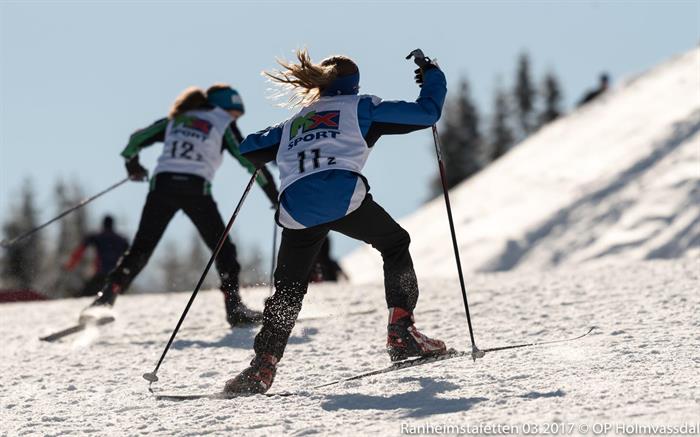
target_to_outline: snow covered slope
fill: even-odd
[[[482,348],[577,335],[593,324],[600,328],[576,343],[492,353],[479,360],[459,359],[311,391],[313,385],[388,365],[384,349],[386,320],[381,283],[362,286],[312,286],[271,391],[296,391],[298,396],[281,398],[253,397],[231,400],[202,400],[177,403],[153,400],[141,375],[151,371],[188,297],[186,293],[124,296],[117,303],[117,323],[63,343],[40,343],[38,337],[72,322],[88,299],[0,305],[0,435],[17,436],[145,435],[172,436],[210,435],[400,435],[402,427],[433,425],[473,426],[571,424],[575,435],[585,426],[600,424],[676,425],[698,421],[700,406],[700,319],[699,269],[694,259],[595,266],[553,272],[481,274],[472,278],[470,293],[476,340]],[[184,393],[217,391],[250,360],[255,329],[227,329],[219,292],[201,293],[160,371],[156,390]],[[416,314],[418,327],[458,348],[469,348],[460,294],[451,278],[422,281],[422,294]],[[243,290],[246,301],[259,308],[267,290]],[[373,310],[360,316],[343,314]]]
[[[515,269],[540,269],[563,265],[573,265],[609,258],[631,260],[670,258],[697,254],[700,247],[700,49],[696,48],[630,80],[587,106],[547,126],[484,171],[450,191],[463,266],[470,271],[501,271]],[[412,252],[418,276],[453,275],[455,270],[444,203],[441,196],[400,222],[412,235]],[[381,259],[371,248],[365,247],[343,259],[343,266],[356,283],[381,278]]]
[[[292,397],[251,397],[229,400],[155,401],[141,375],[152,370],[189,296],[184,293],[123,296],[117,301],[117,322],[60,343],[44,344],[37,338],[73,323],[88,299],[0,305],[0,435],[147,435],[180,436],[203,435],[398,435],[431,426],[518,426],[519,433],[575,434],[601,434],[601,426],[693,426],[698,434],[700,403],[700,266],[697,250],[700,240],[700,50],[694,50],[661,66],[585,108],[547,127],[486,171],[452,191],[463,260],[469,269],[507,272],[470,274],[467,281],[477,344],[484,348],[576,336],[595,325],[599,328],[579,342],[490,353],[480,360],[458,359],[313,390],[317,384],[387,366],[385,301],[379,262],[365,251],[349,256],[345,267],[365,285],[312,285],[271,392],[296,392]],[[250,362],[255,328],[229,329],[224,321],[222,295],[217,291],[201,293],[160,371],[156,390],[171,393],[215,392]],[[416,315],[418,328],[458,349],[470,348],[460,292],[453,276],[454,266],[442,199],[437,200],[404,221],[413,238],[413,252],[422,289]],[[267,289],[243,290],[245,301],[260,309]],[[607,435],[631,434],[615,428]],[[636,428],[638,434],[650,434],[647,428]]]

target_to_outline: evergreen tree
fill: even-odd
[[[494,106],[490,129],[490,146],[489,160],[492,161],[497,159],[506,153],[513,146],[514,136],[509,122],[510,112],[508,97],[500,85],[496,90],[494,97]]]
[[[562,114],[561,105],[562,94],[560,90],[559,82],[553,72],[549,72],[545,77],[543,85],[543,92],[544,107],[543,111],[540,115],[539,120],[540,125],[546,124],[556,119]]]
[[[531,78],[529,57],[526,53],[522,53],[519,58],[516,76],[516,82],[514,94],[520,131],[520,139],[523,139],[531,134],[535,130],[536,124],[534,118],[536,91]]]
[[[464,78],[460,84],[458,95],[452,100],[448,101],[443,114],[442,124],[440,130],[440,137],[441,149],[446,170],[448,188],[452,188],[479,171],[481,167],[482,158],[481,154],[482,146],[482,140],[479,130],[479,116],[478,111],[471,99],[468,81]],[[437,195],[443,191],[439,175],[434,182],[434,194]]]
[[[67,262],[72,251],[81,244],[84,238],[88,233],[88,205],[72,212],[61,220],[58,232],[52,265],[47,266],[50,288],[62,296],[73,296],[79,294],[82,289],[84,282],[92,273],[93,266],[91,260],[85,256],[79,265],[71,272],[64,272],[61,267]],[[54,197],[56,201],[56,212],[60,213],[77,204],[84,198],[84,193],[79,184],[74,180],[69,186],[60,179],[56,184],[54,190]]]
[[[4,286],[11,288],[31,288],[40,282],[43,273],[41,264],[44,260],[44,243],[41,232],[37,232],[5,249],[0,273],[2,277]],[[11,218],[3,225],[4,240],[11,240],[34,228],[38,225],[38,215],[35,203],[33,186],[28,179],[22,188],[21,197],[21,204],[12,208]]]

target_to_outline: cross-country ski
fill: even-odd
[[[115,318],[111,316],[106,316],[90,321],[82,322],[67,328],[55,332],[39,338],[41,341],[50,342],[54,342],[68,336],[79,333],[91,327],[98,327],[109,324],[115,321]]]
[[[578,340],[590,334],[595,329],[592,326],[587,332],[579,336],[570,338],[546,341],[519,344],[487,348],[478,350],[482,353],[476,356],[473,351],[460,351],[453,349],[449,349],[445,353],[429,356],[410,359],[395,363],[385,368],[370,371],[342,379],[322,384],[314,387],[314,389],[322,388],[342,383],[356,380],[391,372],[428,364],[436,363],[456,358],[470,357],[475,360],[478,357],[483,357],[485,353],[536,346],[542,346]]]
[[[423,365],[436,363],[455,358],[470,357],[475,359],[472,351],[458,351],[454,349],[449,349],[444,353],[436,355],[410,359],[397,362],[383,369],[374,370],[346,378],[322,384],[312,387],[312,390],[319,389],[342,383]],[[155,398],[159,400],[170,400],[174,401],[208,399],[233,399],[252,394],[228,394],[224,392],[217,393],[201,394],[164,394],[153,391]],[[592,327],[583,334],[576,337],[553,340],[519,344],[487,348],[479,350],[484,353],[492,352],[536,346],[543,346],[574,341],[583,338],[592,332],[596,328]],[[291,396],[295,393],[287,392],[282,392],[278,393],[264,393],[265,396]]]
[[[0,2],[0,374],[0,435],[218,436],[593,435],[698,435],[700,266],[700,60],[698,2],[333,2]]]
[[[239,399],[248,396],[255,396],[253,395],[230,395],[222,392],[220,393],[213,393],[209,394],[205,393],[195,394],[170,394],[154,393],[155,400],[174,401],[178,401],[199,400],[203,399],[212,400],[224,400]],[[294,396],[296,393],[288,392],[282,392],[276,393],[271,393],[261,394],[266,397],[285,397]]]

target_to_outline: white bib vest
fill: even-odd
[[[174,119],[169,121],[166,131],[163,152],[159,158],[154,174],[166,172],[181,173],[197,175],[211,182],[223,159],[222,152],[223,137],[233,118],[225,111],[217,107],[211,110],[198,110],[188,111]]]
[[[361,97],[356,95],[341,95],[322,98],[303,109],[283,125],[282,136],[276,159],[279,168],[281,181],[280,194],[293,183],[312,174],[334,169],[347,170],[360,174],[367,160],[370,150],[361,133],[357,115],[358,103]]]

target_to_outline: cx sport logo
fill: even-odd
[[[339,111],[324,111],[318,112],[312,111],[293,120],[290,131],[290,140],[301,133],[306,133],[314,130],[323,129],[339,130]]]
[[[206,138],[209,134],[213,125],[209,121],[192,116],[185,115],[181,115],[176,117],[173,128],[186,128],[190,129],[195,130],[203,134]]]
[[[339,123],[340,111],[322,111],[318,112],[312,111],[304,115],[294,119],[290,127],[290,140],[286,150],[290,150],[301,142],[315,141],[321,138],[335,138],[340,134],[339,127]]]

